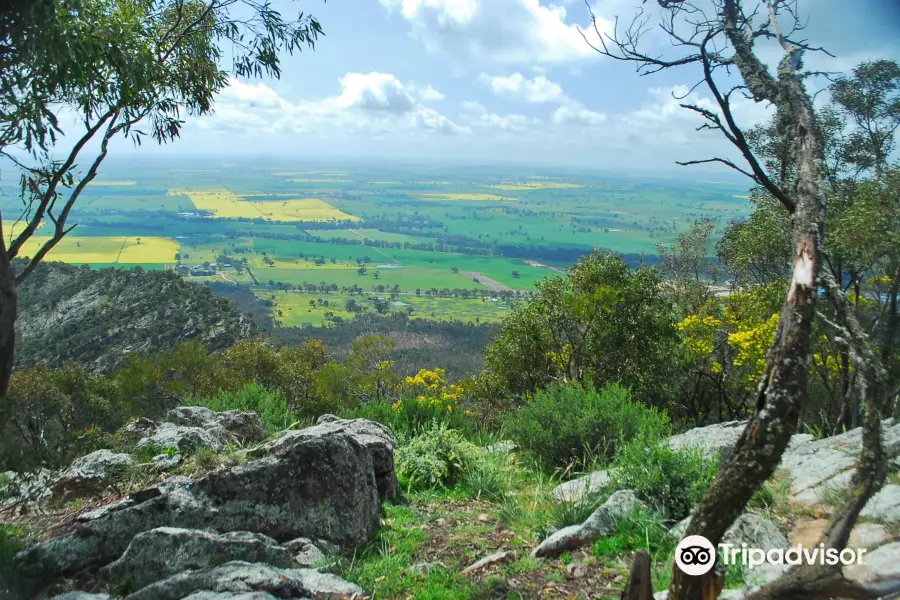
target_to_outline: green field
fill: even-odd
[[[418,317],[498,320],[508,308],[490,298],[533,290],[535,283],[564,269],[594,247],[621,252],[630,263],[653,262],[657,244],[668,244],[697,218],[713,218],[720,234],[733,219],[748,215],[747,185],[736,183],[499,168],[399,168],[339,165],[228,163],[195,160],[175,163],[151,160],[140,164],[110,164],[85,191],[70,219],[80,226],[47,257],[96,267],[141,265],[147,268],[175,268],[179,264],[193,281],[226,281],[251,286],[258,295],[276,293],[284,324],[313,324],[325,322],[325,311],[345,319],[354,316],[340,307],[300,306],[291,289],[331,289],[330,295],[363,291],[365,297],[394,292]],[[0,200],[4,223],[17,220],[23,208],[15,190],[6,182]],[[425,297],[429,289],[442,297]],[[25,246],[33,252],[38,239]]]

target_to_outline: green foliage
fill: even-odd
[[[568,277],[551,277],[537,284],[537,296],[517,305],[485,352],[486,369],[494,374],[495,394],[510,396],[532,393],[554,381],[563,380],[575,382],[593,381],[597,385],[618,382],[631,389],[634,396],[653,405],[669,400],[666,390],[673,370],[677,365],[673,351],[677,343],[672,312],[663,295],[662,279],[658,271],[646,268],[633,270],[617,255],[595,252],[580,260],[570,271]]]
[[[230,410],[252,411],[257,413],[268,434],[273,435],[279,431],[286,429],[297,420],[296,416],[289,410],[287,401],[277,392],[270,392],[257,383],[253,382],[242,386],[237,392],[220,391],[216,396],[205,398],[190,398],[185,400],[184,404],[191,405],[205,406],[213,410],[219,412]]]
[[[472,497],[496,502],[501,501],[514,486],[514,475],[509,463],[509,457],[505,452],[484,456],[467,464],[462,479],[461,483],[469,492]]]
[[[24,531],[18,526],[4,524],[0,524],[0,594],[7,592],[14,592],[19,584],[17,572],[13,560],[14,555],[24,548]]]
[[[219,456],[212,450],[205,446],[199,446],[194,453],[194,462],[197,467],[202,470],[211,470],[219,466]]]
[[[402,486],[410,490],[445,487],[451,487],[461,482],[465,474],[481,457],[479,448],[466,440],[461,433],[448,427],[444,424],[435,423],[431,428],[412,438],[396,450],[395,461],[397,474]]]
[[[582,523],[605,501],[609,494],[605,489],[586,493],[573,501],[553,499],[550,509],[549,518],[549,523],[555,527],[560,528],[572,525],[577,525]]]
[[[692,448],[673,450],[664,442],[643,438],[637,438],[624,446],[617,455],[611,471],[611,485],[613,489],[632,489],[643,500],[670,519],[679,520],[687,516],[709,487],[716,472],[715,461],[705,456],[701,450]]]
[[[639,435],[655,438],[667,433],[669,423],[665,414],[633,401],[627,389],[613,382],[599,391],[590,387],[566,386],[555,384],[544,390],[539,391],[523,406],[506,416],[503,422],[504,432],[523,449],[532,453],[545,470],[564,469],[572,465],[585,466],[586,458],[599,458],[602,463],[612,459],[622,443]]]
[[[676,544],[669,534],[660,515],[643,507],[639,507],[625,515],[618,517],[615,522],[614,535],[597,540],[592,547],[592,554],[599,558],[610,558],[618,556],[627,551],[646,550],[654,561],[658,561],[662,557],[667,557],[674,554]],[[671,563],[666,562],[666,567],[671,569]]]
[[[60,467],[87,450],[103,447],[110,442],[94,430],[113,431],[124,423],[131,409],[131,405],[121,399],[113,382],[108,378],[73,365],[69,365],[58,369],[51,369],[41,366],[18,370],[14,373],[9,394],[0,400],[0,469],[27,470],[43,465]]]

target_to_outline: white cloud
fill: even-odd
[[[575,102],[570,102],[559,107],[552,115],[552,120],[555,124],[564,125],[571,124],[589,127],[596,127],[606,122],[606,117],[604,114],[595,112],[587,109]]]
[[[336,100],[337,105],[346,108],[359,108],[365,110],[385,111],[395,113],[406,113],[414,110],[416,102],[399,81],[393,75],[376,72],[366,74],[356,73],[349,73],[340,78],[342,92]]]
[[[545,76],[541,75],[529,80],[520,73],[516,72],[508,76],[493,76],[483,73],[479,77],[481,81],[487,84],[496,94],[519,98],[531,102],[563,102],[566,98],[561,87],[556,83],[548,80]]]
[[[579,31],[579,24],[567,22],[567,8],[559,4],[544,5],[538,0],[379,0],[389,11],[396,12],[411,24],[413,36],[424,44],[428,51],[448,54],[465,63],[482,64],[486,61],[501,64],[559,64],[596,56]],[[596,35],[585,19],[580,25],[590,39],[596,39]],[[608,32],[612,22],[598,16],[598,28]]]
[[[487,109],[481,104],[476,101],[465,101],[461,103],[462,110],[469,113],[482,114],[487,112]]]
[[[435,102],[442,101],[446,96],[429,84],[421,85],[415,83],[411,83],[406,87],[412,95],[417,99],[423,102]]]
[[[340,90],[338,94],[316,101],[291,102],[263,83],[249,84],[232,78],[230,84],[217,98],[214,114],[197,119],[196,124],[200,129],[264,134],[283,133],[315,133],[331,137],[364,135],[376,137],[419,130],[425,132],[432,131],[444,134],[469,133],[469,128],[459,126],[449,119],[421,102],[392,74],[373,72],[369,73],[348,73],[339,79]],[[433,93],[420,95],[434,97]]]

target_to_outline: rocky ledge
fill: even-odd
[[[14,563],[24,582],[26,597],[51,598],[62,580],[75,581],[80,589],[55,598],[106,598],[109,592],[135,599],[304,598],[352,598],[363,590],[326,571],[330,555],[351,552],[371,542],[379,526],[382,500],[399,495],[392,461],[395,441],[389,429],[367,420],[344,420],[327,414],[313,428],[284,432],[270,442],[246,452],[249,463],[221,468],[194,479],[181,475],[134,493],[109,505],[79,516],[62,534],[40,542],[15,555]],[[139,446],[165,433],[167,440],[171,429],[185,440],[202,431],[213,440],[239,433],[243,438],[259,439],[258,419],[251,413],[216,413],[194,407],[180,408],[164,424],[137,423]],[[120,455],[102,450],[97,456],[82,457],[55,481],[65,490],[82,491],[129,462]]]

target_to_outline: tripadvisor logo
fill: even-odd
[[[778,548],[767,550],[749,547],[742,543],[739,548],[733,544],[719,544],[718,553],[712,543],[703,536],[694,535],[683,538],[676,548],[675,561],[679,568],[686,574],[696,576],[705,574],[713,568],[719,553],[724,565],[740,564],[751,569],[767,564],[780,565],[797,565],[805,563],[811,565],[844,565],[861,564],[865,549],[846,548],[840,551],[834,548],[826,549],[823,544],[810,548],[806,548],[799,544],[785,549]]]

